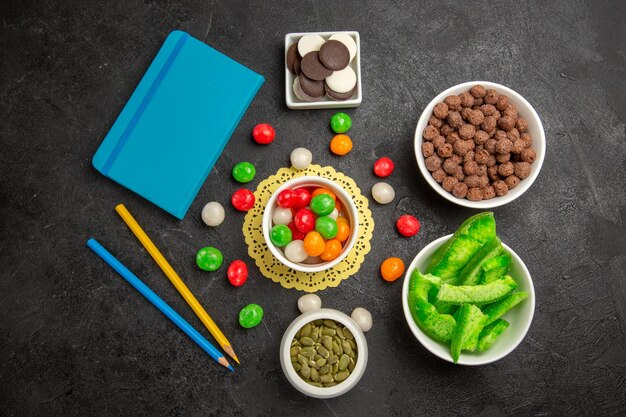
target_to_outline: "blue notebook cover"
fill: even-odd
[[[249,105],[263,83],[264,78],[184,32],[176,31],[170,33],[153,61],[94,156],[93,165],[102,174],[133,191],[180,219],[184,216]]]

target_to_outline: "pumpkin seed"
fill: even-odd
[[[331,370],[331,366],[329,364],[323,365],[325,366],[320,367],[319,372],[320,375],[326,374],[330,372]]]
[[[300,337],[309,336],[311,332],[312,328],[311,323],[308,323],[304,325],[300,331]]]
[[[332,351],[332,338],[329,336],[323,336],[322,339],[322,343],[325,348],[330,351],[331,349]]]
[[[320,368],[318,367],[317,367],[316,362],[313,360],[309,360],[308,365],[311,368]]]
[[[348,355],[350,358],[355,359],[356,359],[356,355],[354,351],[351,351]]]
[[[332,329],[325,329],[322,333],[323,335],[330,336],[335,336],[336,334],[336,330]]]
[[[333,341],[332,346],[332,351],[337,355],[341,355],[343,352],[341,348],[337,343]]]
[[[337,385],[337,383],[335,382],[331,382],[327,384],[324,384],[324,387],[332,387]]]
[[[344,352],[344,353],[349,354],[352,352],[352,349],[350,345],[345,341],[342,344],[342,348]]]
[[[320,319],[316,319],[318,320],[314,320],[313,322],[316,326],[320,326],[321,325],[324,323],[324,320]]]
[[[350,358],[350,361],[347,368],[350,372],[351,374],[354,370],[355,366],[355,360],[352,358]]]
[[[307,382],[311,385],[322,388],[323,387],[324,387],[321,383],[317,382]]]
[[[338,359],[338,357],[334,355],[327,357],[327,363],[332,365],[333,364],[337,363]]]
[[[333,374],[333,375],[337,373],[339,369],[338,366],[339,365],[337,361],[336,363],[332,365],[331,374]]]
[[[339,362],[339,370],[341,370],[342,371],[346,369],[349,363],[350,357],[346,354],[344,354],[340,357]]]
[[[320,381],[321,382],[325,384],[331,383],[333,380],[333,379],[332,375],[326,374],[322,375],[321,375],[319,379]]]
[[[334,377],[335,381],[340,382],[344,381],[350,374],[349,371],[345,370],[338,372]]]
[[[348,328],[344,328],[343,331],[343,333],[346,339],[350,340],[354,340],[354,337],[350,330]]]
[[[299,346],[295,346],[290,349],[290,356],[296,356],[301,351],[301,347]]]
[[[310,378],[311,380],[316,382],[319,381],[320,376],[317,370],[315,369],[311,369],[310,376]]]
[[[298,363],[298,359],[297,356],[291,356],[291,360],[292,364]]]
[[[320,358],[314,363],[316,363],[316,367],[319,368],[324,365],[326,364],[326,359],[322,358]]]
[[[311,337],[309,337],[305,336],[300,339],[300,343],[304,346],[313,346],[315,342],[314,341]]]
[[[316,354],[316,352],[315,348],[311,346],[307,346],[307,347],[302,348],[300,352],[301,355],[309,358]]]
[[[301,367],[300,372],[303,377],[307,379],[310,378],[310,369],[308,365],[307,364],[303,364]]]
[[[351,346],[352,350],[356,350],[357,349],[356,344],[355,342],[351,340],[347,340],[347,343]]]
[[[318,354],[316,354],[313,356],[313,360],[317,360],[316,361],[322,358],[322,356]]]
[[[330,353],[325,347],[321,346],[317,348],[318,355],[319,354],[322,358],[327,359],[330,355]]]
[[[296,340],[294,339],[291,344],[292,348],[294,346],[299,346],[300,344],[299,340]]]
[[[333,329],[335,329],[337,328],[337,324],[334,321],[330,320],[326,319],[328,320],[324,320],[323,323],[326,327]]]
[[[300,354],[299,354],[297,358],[297,362],[302,365],[307,363],[308,359]]]
[[[336,334],[340,337],[338,338],[345,339],[345,335],[344,337],[342,327],[337,327],[336,332]]]
[[[292,363],[293,367],[296,372],[300,371],[301,367],[301,365],[297,363]]]
[[[311,332],[310,337],[315,341],[319,338],[320,330],[316,328],[314,328]]]

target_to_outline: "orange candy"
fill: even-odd
[[[339,221],[340,218],[338,216],[337,223],[338,231],[336,237],[334,238],[341,242],[345,242],[348,238],[350,235],[350,227],[347,222],[348,221]]]
[[[339,240],[335,239],[330,239],[325,243],[325,247],[323,252],[321,253],[320,258],[325,261],[330,261],[336,259],[342,251],[342,246]],[[305,251],[306,249],[306,243],[305,245]]]
[[[387,259],[381,264],[380,268],[381,274],[384,280],[391,282],[396,280],[402,276],[405,269],[403,261],[400,258],[392,257]]]
[[[330,148],[333,153],[337,155],[341,156],[345,155],[351,151],[353,147],[352,141],[351,141],[350,137],[344,134],[339,134],[334,136],[330,143]]]
[[[325,242],[323,238],[317,231],[312,231],[307,233],[304,239],[304,248],[306,252],[309,256],[315,257],[320,255],[324,252],[325,248]]]
[[[336,220],[337,223],[345,223],[349,225],[349,222],[347,218],[342,216],[338,216]]]

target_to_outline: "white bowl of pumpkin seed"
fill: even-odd
[[[347,392],[357,384],[363,375],[367,364],[368,356],[367,342],[362,330],[349,316],[337,310],[324,308],[303,313],[293,321],[284,333],[280,347],[280,359],[283,372],[291,384],[299,391],[311,397],[325,399],[339,396]]]

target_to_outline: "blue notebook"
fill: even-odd
[[[169,35],[94,156],[93,165],[102,174],[133,191],[180,219],[184,216],[249,105],[264,81],[263,77],[231,59],[184,32],[174,31]]]

